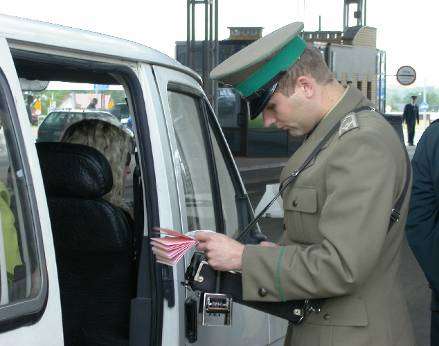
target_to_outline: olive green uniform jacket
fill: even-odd
[[[388,227],[392,208],[403,189],[406,177],[406,157],[401,143],[394,130],[380,114],[367,110],[356,114],[354,121],[339,129],[326,144],[316,158],[299,176],[293,186],[288,187],[283,196],[285,233],[280,247],[275,248],[247,245],[243,254],[243,297],[247,300],[270,302],[310,298],[327,298],[319,313],[311,313],[302,325],[288,327],[286,345],[302,346],[337,345],[355,346],[359,345],[388,346],[414,345],[412,328],[398,278],[398,271],[409,197],[408,192],[403,205],[400,219],[388,232]],[[289,160],[281,175],[281,182],[295,169],[299,167],[316,146],[319,140],[341,119],[354,109],[371,104],[357,89],[349,87],[339,103],[322,120],[306,141]]]

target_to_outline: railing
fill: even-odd
[[[303,32],[303,38],[308,41],[315,41],[334,42],[341,42],[343,38],[343,32],[341,31],[315,31],[311,32]]]

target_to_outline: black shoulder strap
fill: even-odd
[[[391,212],[390,221],[388,228],[389,231],[393,225],[395,222],[399,221],[401,208],[407,194],[409,185],[411,180],[411,166],[410,159],[407,152],[406,148],[404,146],[403,150],[405,154],[406,162],[406,174],[405,181],[403,189],[394,206]]]
[[[300,166],[300,167],[296,169],[286,178],[280,183],[279,190],[272,200],[267,204],[236,238],[239,241],[245,238],[252,229],[276,200],[280,197],[287,187],[294,183],[300,174],[318,154],[322,148],[339,128],[343,119],[343,118],[332,127],[328,133],[324,136],[311,153]],[[407,158],[407,178],[402,192],[393,208],[388,229],[389,229],[393,226],[394,222],[398,221],[400,214],[399,212],[407,192],[410,179],[410,162],[408,159],[407,151],[405,150]],[[348,113],[357,113],[365,110],[376,111],[373,107],[367,106],[362,106]]]

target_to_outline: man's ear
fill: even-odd
[[[298,76],[296,83],[296,87],[300,88],[306,98],[312,98],[314,95],[316,91],[316,83],[314,79],[308,76],[300,76],[299,78]]]

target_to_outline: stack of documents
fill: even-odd
[[[156,256],[157,262],[167,265],[173,266],[194,246],[199,242],[194,239],[195,234],[197,231],[190,232],[185,235],[177,231],[163,228],[153,228],[159,231],[161,235],[165,235],[164,237],[156,238],[151,238],[152,250]]]

